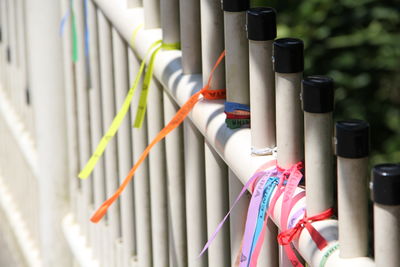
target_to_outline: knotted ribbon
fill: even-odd
[[[310,234],[311,237],[316,244],[319,250],[323,250],[327,246],[327,242],[323,236],[312,226],[312,222],[321,221],[330,218],[333,214],[333,210],[334,209],[330,208],[312,217],[307,217],[306,215],[292,228],[282,232],[278,236],[278,243],[284,246],[289,245],[293,240],[298,239],[303,229],[306,228]]]

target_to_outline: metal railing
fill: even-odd
[[[276,159],[281,167],[288,168],[305,158],[308,187],[297,187],[294,193],[303,195],[287,214],[293,221],[295,211],[307,209],[308,215],[315,215],[333,205],[332,141],[333,133],[332,110],[316,113],[301,109],[300,95],[303,67],[280,71],[271,59],[273,46],[285,45],[274,41],[275,36],[265,40],[246,39],[246,9],[235,10],[217,0],[162,0],[122,0],[42,1],[0,0],[1,17],[0,68],[0,143],[2,155],[0,161],[0,203],[10,222],[16,225],[15,232],[25,256],[31,266],[183,267],[236,266],[240,256],[245,223],[251,195],[245,193],[205,255],[198,257],[200,251],[227,212],[242,188],[262,164]],[[329,219],[312,224],[327,241],[327,247],[319,251],[308,231],[302,231],[299,239],[293,242],[298,252],[310,266],[394,266],[400,262],[395,250],[399,248],[398,204],[390,206],[388,214],[386,205],[375,205],[376,210],[391,220],[384,228],[395,233],[388,245],[380,237],[385,231],[375,228],[375,262],[369,257],[367,220],[367,155],[353,157],[338,151],[339,208],[340,221]],[[88,219],[106,199],[113,194],[147,145],[190,97],[206,83],[215,62],[223,50],[226,50],[225,65],[218,66],[211,84],[212,89],[227,89],[227,100],[251,106],[251,127],[235,130],[225,127],[224,100],[200,100],[182,125],[155,146],[117,202],[109,209],[105,218],[95,225]],[[149,48],[158,39],[171,46],[180,43],[181,50],[162,50],[155,59],[154,72],[149,90],[147,113],[141,129],[131,128],[139,100],[139,93],[134,94],[131,109],[89,178],[78,180],[77,175],[84,166],[119,110]],[[276,238],[281,222],[283,197],[279,197],[267,228],[267,235],[257,266],[291,266]],[[347,187],[358,188],[355,192],[347,192]],[[64,23],[59,34],[59,23],[63,19]],[[354,209],[359,216],[353,219]]]

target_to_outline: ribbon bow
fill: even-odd
[[[300,236],[301,231],[305,228],[309,231],[311,237],[321,251],[323,249],[327,246],[327,242],[321,234],[312,226],[312,222],[324,220],[330,218],[333,214],[333,209],[331,208],[326,210],[319,214],[311,217],[304,216],[304,218],[299,221],[296,226],[292,228],[282,232],[278,236],[278,243],[281,245],[289,245],[292,241]]]

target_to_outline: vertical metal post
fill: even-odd
[[[160,1],[158,0],[143,0],[144,14],[144,27],[147,29],[159,28],[160,26]]]
[[[235,1],[223,1],[224,19],[225,46],[226,52],[225,63],[227,95],[227,101],[250,105],[249,88],[249,57],[248,42],[245,29],[246,23],[246,12],[249,8],[250,4],[248,0],[239,0]]]
[[[154,266],[169,266],[168,227],[167,196],[166,168],[165,155],[165,142],[162,141],[156,144],[149,155],[149,163],[151,199],[152,240],[153,256],[153,262]],[[164,126],[163,103],[163,89],[159,82],[153,79],[149,89],[147,112],[148,135],[149,140],[153,140],[155,137]]]
[[[186,74],[201,73],[201,37],[200,30],[201,32],[200,19],[200,0],[179,0],[180,14],[180,23],[181,41],[182,59],[182,63],[183,73]]]
[[[277,134],[278,164],[280,167],[287,168],[296,163],[304,159],[303,136],[303,113],[301,109],[300,97],[301,79],[304,66],[303,49],[303,41],[293,38],[278,39],[274,43],[274,59],[276,87],[276,118]]]
[[[209,236],[210,236],[228,209],[228,183],[226,166],[214,149],[206,142],[204,151],[205,155],[206,181],[207,230]],[[203,83],[205,84],[216,61],[224,49],[224,37],[223,14],[220,0],[201,0],[200,5],[201,23],[202,65]],[[208,250],[208,266],[213,267],[226,266],[230,266],[229,232],[226,224]],[[215,72],[211,85],[211,89],[221,89],[225,88],[225,67],[222,63]]]
[[[74,7],[76,22],[78,57],[77,62],[75,62],[76,70],[76,84],[77,92],[78,114],[78,130],[79,136],[80,160],[80,168],[83,168],[90,156],[91,149],[90,130],[89,98],[89,85],[87,67],[85,57],[85,49],[84,38],[85,34],[84,30],[85,26],[83,4],[83,2],[75,2]],[[89,208],[92,204],[92,179],[84,179],[86,180],[81,180],[83,205],[81,205],[81,216],[80,221],[84,234],[88,239],[90,246],[92,243],[89,227],[89,220],[90,212]]]
[[[10,36],[9,15],[8,8],[9,4],[7,0],[3,0],[2,11],[2,16],[4,24],[4,26],[2,29],[2,35],[4,47],[3,55],[4,55],[5,61],[4,78],[3,85],[5,88],[6,93],[7,91],[8,96],[10,96],[10,74],[9,76],[10,70],[10,57],[11,53],[10,48]]]
[[[24,122],[30,131],[31,129],[30,124],[30,120],[29,116],[31,112],[28,101],[28,81],[27,62],[26,47],[27,41],[26,43],[25,19],[25,15],[24,2],[26,1],[21,0],[17,0],[15,4],[16,12],[16,22],[18,31],[17,32],[18,47],[19,69],[20,76],[19,79],[20,101],[22,106],[24,107],[21,115],[25,118]]]
[[[221,9],[221,4],[220,0],[201,0],[200,4],[201,22],[201,38],[202,60],[202,67],[203,83],[205,84],[215,63],[220,55],[224,50],[224,36],[223,13]],[[215,71],[211,85],[212,89],[225,89],[225,68],[224,64],[221,64]]]
[[[134,180],[134,197],[136,220],[137,255],[138,264],[142,267],[152,267],[152,245],[151,224],[150,201],[149,169],[148,160],[145,160],[140,168],[136,172]],[[145,119],[141,129],[132,129],[134,162],[136,162],[148,144],[147,133],[147,122]],[[130,49],[128,53],[129,58],[130,84],[133,83],[137,72],[139,68],[140,63],[132,51]],[[133,98],[132,105],[134,107],[137,106],[140,97],[138,93],[136,93]],[[133,107],[131,115],[134,117],[136,111]]]
[[[75,83],[74,66],[72,61],[71,32],[70,22],[67,22],[64,34],[63,48],[64,76],[64,81],[66,109],[67,131],[68,155],[68,173],[70,205],[70,209],[76,217],[78,211],[77,194],[79,187],[79,182],[76,176],[79,171],[79,159],[78,136],[78,127],[76,92]],[[69,1],[62,1],[62,12],[64,15],[69,6]]]
[[[302,101],[304,113],[305,147],[305,157],[306,177],[307,185],[306,190],[307,216],[314,216],[324,211],[333,206],[333,153],[332,148],[333,128],[332,113],[334,105],[334,100],[333,81],[331,78],[322,76],[308,76],[302,82]]]
[[[133,195],[133,183],[130,183],[121,196],[120,200],[121,210],[121,222],[123,254],[123,258],[124,266],[128,266],[130,258],[136,253],[134,210]],[[117,31],[113,28],[112,33],[113,55],[114,77],[116,106],[118,110],[123,104],[127,93],[130,87],[128,84],[128,67],[127,63],[128,57],[126,44]],[[131,123],[130,116],[126,116],[119,129],[118,134],[117,146],[118,148],[118,166],[120,182],[121,183],[131,168],[133,160],[132,158],[131,129]]]
[[[62,232],[61,223],[68,209],[68,188],[67,184],[68,174],[67,162],[66,129],[65,96],[62,67],[53,67],[62,65],[62,47],[59,39],[58,24],[59,20],[60,2],[49,0],[39,1],[26,1],[28,33],[27,40],[30,58],[29,63],[29,71],[31,75],[31,82],[32,88],[35,93],[35,107],[36,137],[40,178],[39,182],[40,212],[40,244],[44,266],[48,267],[53,266],[67,267],[71,266],[71,256]],[[37,38],[44,35],[48,38]]]
[[[165,139],[167,167],[168,188],[169,218],[169,234],[170,256],[170,265],[178,267],[187,267],[187,261],[186,223],[185,194],[185,179],[183,147],[183,130],[181,126],[169,134]],[[164,120],[166,125],[169,122],[178,110],[178,106],[171,97],[164,90]]]
[[[224,21],[225,49],[226,51],[225,64],[227,95],[227,101],[250,105],[249,86],[249,57],[248,42],[245,29],[246,23],[246,12],[250,6],[249,1],[237,0],[239,1],[223,1]],[[249,196],[241,198],[239,205],[232,212],[230,216],[230,234],[231,256],[231,264],[235,262],[237,258],[240,254],[242,238],[246,219],[244,214],[246,214],[249,201]],[[229,194],[230,203],[232,204],[243,186],[233,171],[229,170],[228,174]]]
[[[367,122],[358,120],[349,120],[347,121],[340,121],[336,123],[336,143],[337,165],[338,193],[339,234],[340,254],[340,258],[346,258],[363,257],[368,255],[368,202],[367,185],[368,169],[369,141],[369,126]]]
[[[101,87],[103,114],[103,129],[107,129],[112,122],[115,115],[116,109],[115,109],[113,72],[112,65],[112,49],[111,28],[110,24],[102,12],[98,9],[99,42],[101,83]],[[117,137],[114,137],[109,143],[104,153],[106,184],[106,190],[107,196],[111,196],[118,188],[118,176],[119,178],[118,168]],[[115,242],[120,236],[120,207],[118,202],[109,208],[107,215],[107,220],[109,235],[109,239],[107,243],[109,246],[106,252],[108,260],[106,264],[109,266],[115,266]]]
[[[207,266],[207,254],[198,259],[198,255],[207,240],[207,229],[205,189],[205,185],[204,138],[190,120],[183,121],[184,141],[184,158],[186,205],[187,251],[187,259],[189,267],[203,267]],[[200,0],[180,0],[180,22],[182,61],[183,74],[201,73],[201,51]]]
[[[186,208],[187,236],[188,267],[203,267],[207,266],[207,255],[198,258],[198,255],[207,240],[207,229],[206,206],[205,174],[204,167],[204,140],[203,136],[196,128],[191,121],[185,121],[184,124],[185,174]]]
[[[161,8],[161,21],[162,35],[163,43],[168,44],[176,44],[180,43],[180,29],[179,4],[179,0],[164,0],[160,2]]]
[[[256,8],[249,10],[247,16],[247,27],[249,43],[250,94],[251,114],[251,121],[253,122],[251,127],[252,145],[252,150],[254,155],[264,155],[272,153],[272,149],[276,146],[275,107],[275,80],[272,59],[272,43],[276,36],[276,13],[274,9],[270,8]]]
[[[372,190],[374,205],[374,230],[375,260],[376,266],[380,266],[393,267],[400,266],[400,194],[400,164],[382,164],[374,166],[372,174],[373,179]]]
[[[205,146],[206,178],[206,190],[207,212],[207,223],[208,237],[212,234],[229,209],[228,178],[227,167],[223,161],[209,143],[207,141]],[[208,266],[212,267],[231,266],[230,240],[229,235],[229,225],[227,222],[217,236],[208,250],[208,260],[209,258]]]
[[[166,154],[166,165],[168,184],[168,212],[169,234],[169,256],[170,266],[182,267],[187,265],[187,258],[185,210],[185,181],[184,172],[183,139],[183,131],[182,127],[178,127],[165,138]],[[161,24],[163,37],[163,43],[167,45],[180,45],[179,5],[179,0],[165,0],[161,2]],[[164,89],[163,93],[164,115],[164,124],[166,125],[178,111],[179,107],[168,93]]]
[[[245,194],[236,205],[235,209],[231,211],[230,218],[230,237],[231,265],[238,261],[238,257],[240,260],[241,252],[242,240],[244,232],[246,221],[246,216],[250,200],[250,194]],[[239,179],[230,168],[228,171],[229,201],[231,207],[235,200],[240,193],[243,186]]]
[[[5,81],[6,77],[5,73],[6,65],[6,59],[5,54],[6,46],[5,42],[6,36],[6,24],[7,26],[6,19],[6,7],[5,2],[6,1],[2,0],[0,2],[0,52],[0,67],[1,65],[0,73],[0,77],[2,82],[3,88],[5,85]]]
[[[19,77],[17,76],[18,70],[18,62],[17,39],[17,30],[15,18],[15,1],[8,1],[7,8],[8,6],[8,11],[9,41],[8,53],[9,61],[9,74],[8,72],[9,78],[10,94],[12,102],[18,113],[21,114],[21,107],[19,101],[19,95],[20,91],[18,85]]]
[[[274,43],[274,60],[276,91],[276,106],[277,154],[277,159],[279,167],[288,168],[300,161],[304,159],[304,151],[303,142],[304,130],[303,113],[301,109],[300,97],[301,79],[304,66],[303,49],[303,41],[293,38],[278,39]],[[289,266],[291,265],[280,245],[280,266]]]
[[[167,196],[167,192],[165,175],[166,171],[165,156],[165,143],[162,141],[153,148],[149,156],[150,183],[151,199],[151,214],[153,263],[154,266],[169,266],[168,228]],[[151,141],[164,126],[163,105],[163,89],[159,82],[153,79],[149,88],[147,112],[146,116],[148,128],[148,137]],[[146,30],[160,27],[160,2],[156,0],[147,0],[143,2],[144,10],[144,22]]]
[[[249,43],[249,62],[250,94],[251,120],[252,121],[251,130],[252,154],[258,156],[268,155],[272,153],[276,145],[275,108],[275,79],[272,60],[272,45],[276,35],[276,13],[274,9],[270,8],[252,8],[247,13],[247,27]],[[267,232],[263,249],[258,260],[259,266],[279,266],[278,257],[278,246],[276,238],[278,229],[270,219],[267,225]]]
[[[89,48],[90,64],[90,88],[89,92],[91,133],[92,154],[94,151],[98,143],[101,139],[103,134],[102,109],[101,100],[100,71],[98,33],[97,13],[96,8],[92,1],[88,1],[88,25],[90,36]],[[94,207],[96,208],[100,206],[106,198],[105,191],[105,167],[104,158],[100,158],[96,166],[93,171],[93,179]],[[104,238],[107,234],[103,231],[105,222],[101,221],[100,224],[91,225],[95,230],[96,235],[93,243],[94,253],[97,259],[103,261],[105,254],[103,250],[104,245],[108,240]]]

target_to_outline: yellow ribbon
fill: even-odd
[[[165,50],[175,50],[180,49],[180,43],[172,43],[170,44],[162,43],[162,45],[155,50],[151,56],[149,63],[148,68],[146,72],[144,80],[137,110],[135,120],[133,127],[137,128],[141,128],[142,126],[146,111],[147,107],[147,103],[148,93],[151,81],[153,75],[154,63],[156,55],[157,55],[161,48]]]
[[[130,41],[130,45],[134,50],[135,46],[135,41],[138,33],[144,25],[143,24],[139,24],[134,30]]]
[[[145,67],[146,59],[151,52],[155,48],[161,44],[160,39],[151,45],[147,51],[145,56],[141,63],[139,70],[133,83],[126,96],[122,106],[113,120],[112,124],[108,129],[106,133],[101,139],[94,152],[85,166],[77,176],[82,179],[86,179],[90,175],[97,163],[97,162],[102,155],[108,143],[115,135],[128,111],[130,107],[133,95],[139,83]],[[131,41],[131,45],[133,46],[133,42],[136,36],[138,31],[139,26],[133,33],[133,37]]]

